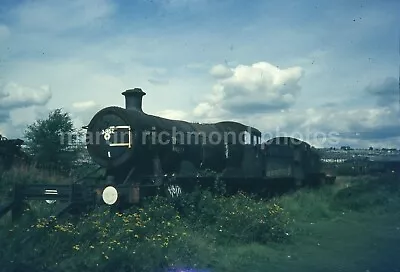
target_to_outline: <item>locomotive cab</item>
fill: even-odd
[[[263,164],[264,156],[262,156],[261,143],[261,132],[257,129],[250,126],[243,136],[243,143],[244,141],[243,150],[244,150],[243,157],[241,165],[242,171],[244,176],[253,177],[263,177]]]

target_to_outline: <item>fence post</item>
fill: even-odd
[[[23,198],[24,200],[23,193],[23,185],[19,184],[15,184],[14,186],[14,190],[13,203],[11,210],[11,219],[13,223],[17,222],[19,220],[23,213]]]

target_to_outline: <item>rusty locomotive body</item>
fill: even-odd
[[[162,181],[180,179],[179,186],[184,187],[189,184],[188,179],[198,179],[204,171],[211,170],[220,178],[226,181],[226,186],[234,191],[241,190],[259,192],[271,192],[278,189],[285,189],[321,183],[325,177],[321,170],[320,158],[316,149],[312,147],[307,143],[297,139],[288,137],[277,137],[262,143],[262,135],[258,129],[235,122],[221,122],[210,124],[191,123],[178,120],[171,120],[144,113],[142,109],[142,99],[145,94],[141,89],[136,88],[124,92],[126,107],[107,107],[96,113],[87,128],[87,150],[94,161],[106,169],[109,182],[117,185],[131,183],[136,183],[138,188],[146,186],[172,184]],[[207,184],[211,185],[204,180],[197,183],[201,185]]]

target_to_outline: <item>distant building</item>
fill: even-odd
[[[400,173],[400,151],[395,149],[358,149],[360,150],[352,149],[348,149],[346,146],[338,150],[328,149],[320,149],[321,159],[324,164],[324,168],[328,171],[343,175],[358,175],[367,174],[390,173]]]

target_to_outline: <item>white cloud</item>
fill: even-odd
[[[224,65],[220,64],[213,66],[210,71],[210,74],[216,78],[224,78],[229,77],[233,75],[233,71]]]
[[[25,126],[34,122],[38,118],[42,117],[44,113],[48,111],[46,107],[52,97],[52,93],[49,87],[45,85],[35,88],[21,85],[14,82],[9,82],[0,88],[0,130],[4,135],[9,136],[9,135],[14,136],[16,135],[20,137],[23,132]]]
[[[11,122],[10,123],[14,126],[20,127],[22,126],[26,126],[35,122],[38,118],[42,118],[48,115],[49,111],[49,110],[44,107],[36,106],[29,106],[31,107],[21,108],[17,108],[10,111],[10,118]]]
[[[74,102],[72,105],[72,108],[77,111],[83,111],[92,108],[96,106],[96,103],[92,100],[88,101],[78,102]]]
[[[157,116],[168,119],[177,120],[186,120],[186,118],[190,118],[190,116],[187,112],[176,110],[164,110],[156,113],[154,114]]]
[[[0,106],[3,110],[6,109],[11,109],[21,107],[25,107],[35,105],[39,105],[43,106],[49,101],[52,96],[52,93],[49,86],[42,86],[36,89],[31,88],[23,86],[13,82],[12,82],[5,85],[0,92]]]
[[[281,69],[267,62],[258,62],[251,65],[239,65],[232,70],[222,65],[213,66],[210,73],[219,78],[213,88],[213,92],[205,101],[200,103],[194,110],[195,117],[224,117],[223,114],[236,115],[241,115],[251,113],[266,112],[272,110],[287,108],[293,105],[301,89],[299,82],[304,73],[300,67],[293,67]]]
[[[211,118],[215,116],[214,115],[218,116],[222,114],[221,113],[217,113],[215,112],[219,109],[218,108],[213,106],[209,103],[205,102],[201,102],[203,103],[199,103],[194,109],[193,112],[194,116],[199,117]]]

